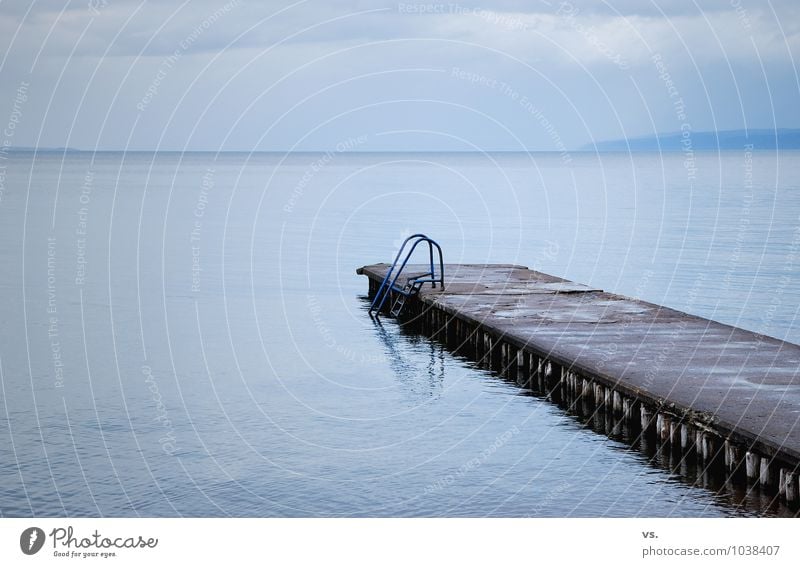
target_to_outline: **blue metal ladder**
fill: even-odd
[[[414,234],[405,240],[399,250],[392,265],[387,272],[373,299],[369,311],[371,317],[374,310],[377,317],[379,315],[386,301],[393,292],[398,294],[389,311],[392,316],[398,317],[402,311],[407,299],[417,294],[425,283],[430,283],[435,290],[437,282],[444,290],[444,267],[441,248],[438,243],[423,234]],[[429,250],[429,259],[430,271],[423,274],[418,274],[408,279],[404,285],[399,285],[397,281],[415,249],[422,242],[427,242]],[[398,265],[407,245],[413,241],[410,248],[404,257],[402,263]],[[439,273],[436,273],[436,264],[434,260],[434,248],[437,252]]]

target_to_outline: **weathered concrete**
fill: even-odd
[[[616,295],[514,265],[446,265],[445,291],[425,286],[417,298],[415,311],[429,331],[438,329],[469,344],[473,351],[523,386],[540,384],[555,396],[585,397],[655,432],[659,442],[687,451],[694,448],[698,459],[710,463],[718,460],[732,474],[736,471],[766,487],[776,487],[791,502],[797,501],[797,473],[800,462],[800,346],[638,300]],[[373,295],[389,266],[379,263],[356,271],[370,278],[370,291]],[[407,266],[402,278],[427,271],[421,266]]]

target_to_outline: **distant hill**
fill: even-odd
[[[48,147],[42,146],[38,147],[22,146],[9,146],[7,151],[10,153],[17,152],[23,153],[38,152],[78,152],[83,151],[78,149],[70,147]]]
[[[753,149],[800,149],[800,129],[779,129],[775,130],[762,129],[734,130],[714,132],[691,132],[691,150],[715,150],[742,149],[747,145],[752,144]],[[580,149],[590,151],[596,150],[605,151],[679,151],[685,150],[683,142],[684,138],[681,132],[675,132],[648,136],[597,142],[595,149],[595,144],[586,144]]]

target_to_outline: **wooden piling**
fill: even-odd
[[[759,473],[759,481],[761,486],[765,488],[773,488],[775,485],[775,473],[771,459],[765,457],[760,458]]]
[[[759,480],[760,476],[760,458],[757,454],[747,450],[745,458],[746,468],[746,476],[749,481],[754,482]]]

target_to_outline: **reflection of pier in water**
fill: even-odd
[[[785,516],[797,515],[800,436],[796,409],[800,404],[800,347],[656,305],[612,294],[513,265],[448,265],[446,290],[424,288],[407,306],[403,325],[446,345],[448,349],[494,371],[534,395],[541,396],[562,407],[592,429],[640,449],[652,464],[671,470],[676,479],[710,490],[729,505]],[[369,278],[370,296],[374,295],[389,266],[380,264],[357,270]],[[425,267],[408,266],[408,276]],[[662,362],[664,351],[671,356]]]
[[[445,366],[445,347],[437,342],[423,339],[421,335],[411,330],[401,326],[393,325],[391,332],[384,327],[380,320],[376,318],[372,319],[377,335],[384,344],[389,363],[395,375],[402,386],[402,391],[410,397],[412,402],[416,404],[438,398],[441,394],[444,382]],[[404,355],[398,347],[398,339],[402,336],[407,345],[414,347],[419,355],[423,349],[428,351],[429,359],[424,371],[420,372],[421,368],[408,362],[409,357]]]

